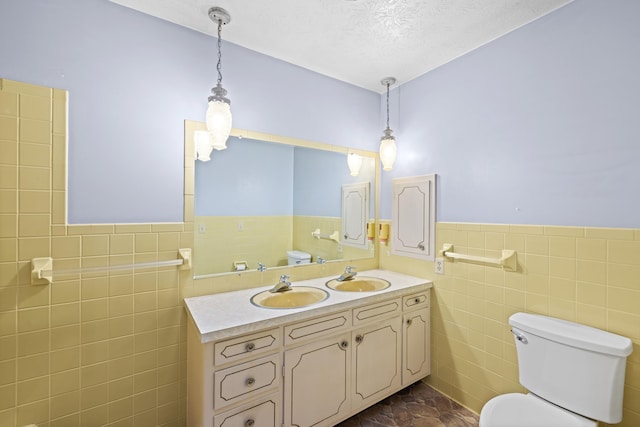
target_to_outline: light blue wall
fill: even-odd
[[[150,222],[183,221],[183,123],[184,119],[203,120],[210,88],[215,84],[216,42],[214,38],[136,12],[104,0],[2,0],[0,16],[0,77],[69,90],[69,223]],[[379,95],[225,42],[223,46],[223,83],[231,99],[235,127],[365,149],[374,149],[379,118]]]
[[[391,179],[395,177],[439,173],[437,216],[439,221],[622,227],[640,227],[640,24],[640,3],[636,0],[601,1],[597,0],[577,0],[565,7],[400,87],[397,93],[399,100],[398,159],[392,173],[383,172],[381,218],[391,218]]]
[[[350,176],[345,155],[341,153],[306,149],[296,149],[295,156],[294,181],[294,215],[341,217],[341,188],[342,184],[354,182],[354,177]]]
[[[293,206],[294,147],[281,144],[272,144],[248,139],[229,138],[227,150],[211,152],[211,161],[203,162],[197,160],[195,170],[195,216],[258,216],[293,215]]]
[[[381,218],[391,218],[390,178],[438,172],[438,217],[440,221],[640,227],[640,167],[640,85],[637,77],[640,73],[640,3],[636,0],[577,0],[567,6],[392,91],[391,126],[398,140],[398,159],[392,172],[383,172]],[[215,83],[215,39],[130,10],[104,0],[4,0],[0,16],[0,77],[69,90],[69,221],[73,223],[182,221],[183,119],[203,120],[209,88]],[[380,96],[228,43],[223,44],[224,86],[229,90],[236,127],[365,149],[376,149],[382,130]]]

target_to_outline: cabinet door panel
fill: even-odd
[[[334,335],[340,332],[338,328],[351,326],[351,311],[345,311],[306,321],[299,322],[284,327],[284,333],[285,345],[304,342],[312,339],[316,339],[326,335]]]
[[[353,356],[353,370],[352,374],[354,391],[353,411],[374,402],[396,391],[401,386],[401,349],[402,337],[401,318],[397,317],[384,322],[357,330],[353,332],[354,346],[352,350]]]
[[[381,319],[400,313],[401,309],[400,298],[389,301],[385,301],[380,303],[372,304],[363,307],[357,308],[353,310],[353,322],[355,326],[363,322],[370,322],[377,320],[376,318]]]
[[[435,227],[436,175],[429,175],[406,178],[394,178],[392,185],[393,196],[392,217],[392,254],[434,261],[435,255]]]
[[[430,374],[430,334],[429,313],[429,309],[421,309],[405,314],[404,319],[404,344],[403,353],[404,357],[403,364],[403,385],[407,385],[425,377]]]
[[[284,422],[286,426],[323,426],[335,424],[335,421],[343,419],[350,414],[349,394],[350,390],[350,334],[344,334],[336,337],[309,344],[285,352],[284,375],[285,379],[284,390]]]
[[[280,414],[280,393],[269,396],[258,403],[254,402],[250,404],[242,406],[221,414],[214,417],[214,427],[281,427]]]
[[[214,406],[216,410],[226,405],[244,400],[279,386],[280,382],[281,368],[279,355],[273,357],[260,359],[255,361],[235,366],[214,373]]]
[[[281,333],[279,329],[274,329],[234,338],[215,343],[214,354],[215,359],[214,364],[218,366],[233,362],[272,351],[277,350],[281,341],[280,337]]]
[[[403,306],[404,310],[412,310],[416,309],[429,307],[429,290],[421,292],[406,296],[403,297]]]

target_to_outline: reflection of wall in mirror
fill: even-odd
[[[196,276],[233,271],[233,261],[247,261],[249,269],[256,269],[259,262],[269,266],[282,266],[287,264],[287,251],[294,249],[311,253],[313,263],[319,256],[327,260],[371,257],[372,253],[367,250],[354,251],[351,247],[344,251],[333,241],[313,239],[310,233],[317,228],[328,233],[341,229],[340,210],[340,189],[342,184],[375,177],[374,168],[367,174],[365,165],[360,177],[350,177],[345,154],[253,140],[230,138],[227,150],[212,153],[210,162],[196,162],[195,175],[195,215],[194,272]]]

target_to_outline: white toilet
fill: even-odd
[[[302,251],[294,250],[290,250],[292,251],[287,251],[288,261],[288,265],[295,265],[310,264],[311,256],[310,254]]]
[[[517,312],[508,319],[515,337],[518,358],[520,383],[529,390],[529,394],[511,393],[498,396],[488,401],[481,410],[479,427],[596,427],[599,421],[614,424],[622,421],[622,407],[626,359],[632,350],[632,343],[630,339],[587,326],[555,318]]]

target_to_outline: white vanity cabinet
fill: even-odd
[[[335,309],[326,308],[318,313],[310,310],[307,316],[297,313],[290,321],[288,316],[279,316],[279,322],[268,322],[262,330],[259,322],[249,322],[246,333],[201,343],[203,336],[191,317],[188,326],[187,402],[188,426],[229,427],[332,426],[429,374],[429,287],[416,286],[392,294],[386,299],[369,292],[356,303],[347,305],[336,303]]]
[[[404,387],[430,374],[430,306],[429,290],[403,297],[403,306],[405,310],[403,317],[403,346],[402,353],[403,357],[402,372],[402,383]]]

